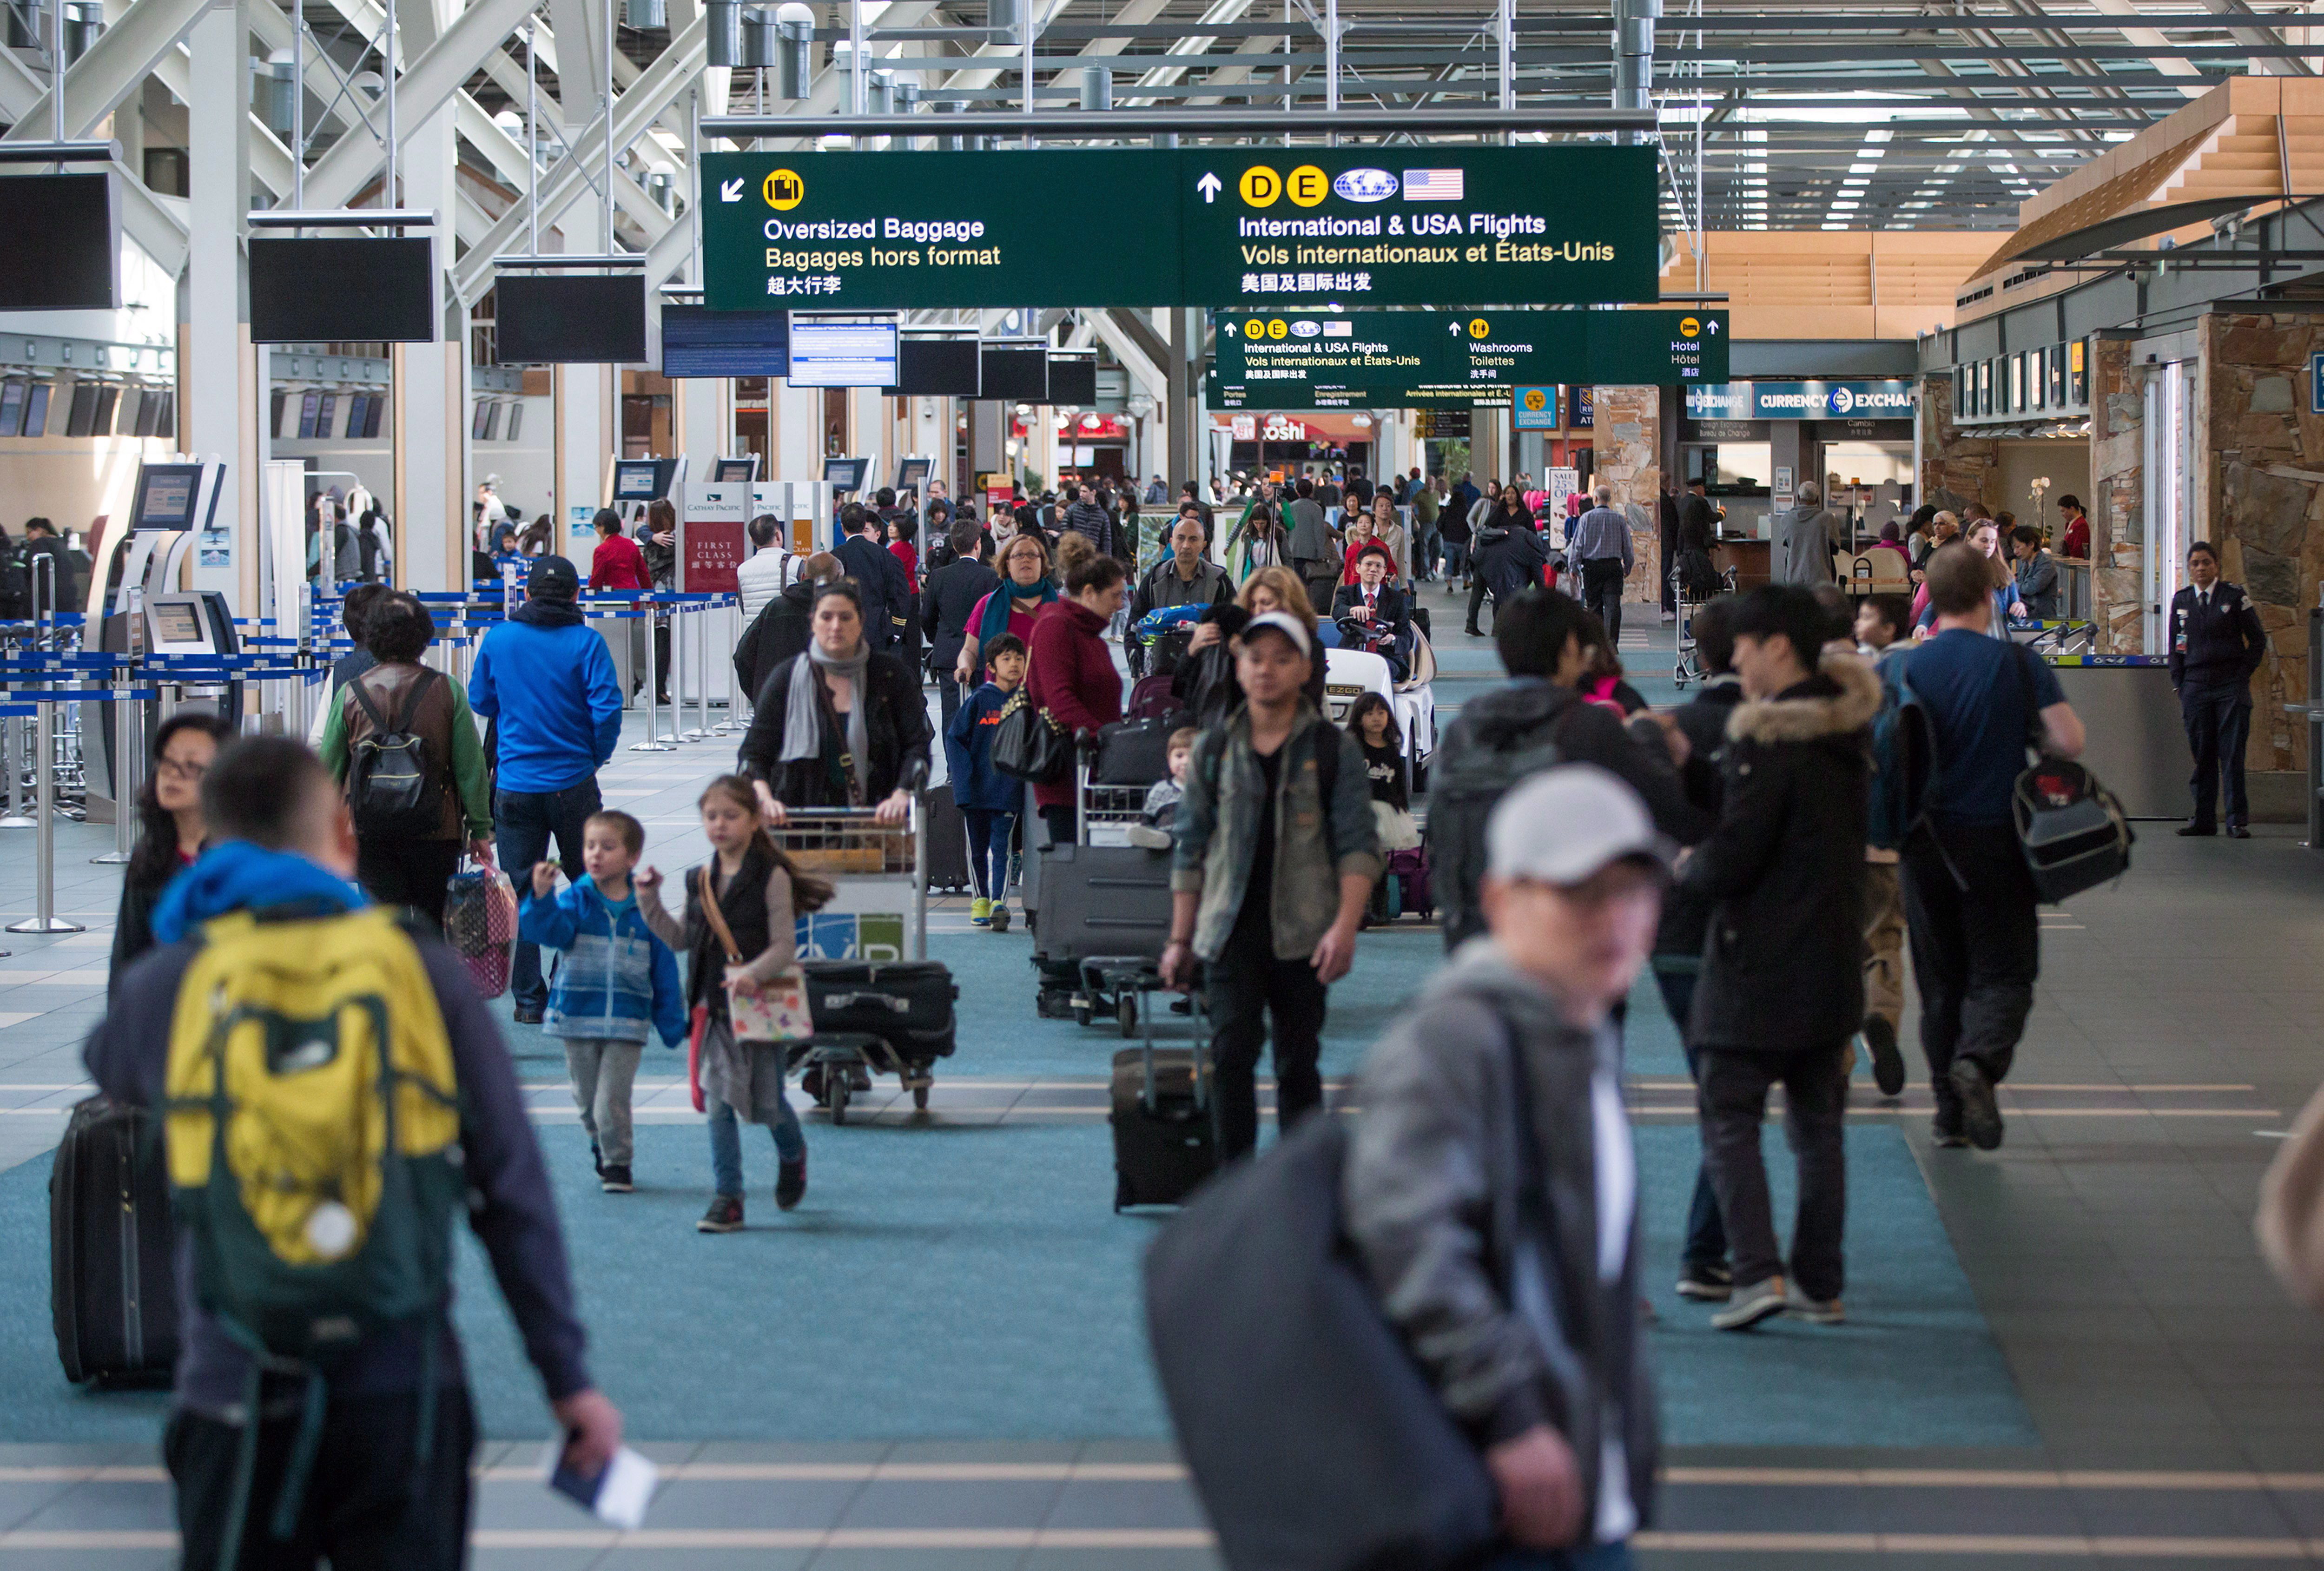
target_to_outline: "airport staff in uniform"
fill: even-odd
[[[2269,647],[2260,619],[2243,588],[2222,579],[2217,553],[2210,542],[2198,541],[2189,549],[2189,583],[2172,600],[2169,668],[2193,756],[2194,818],[2178,832],[2182,836],[2211,836],[2218,830],[2217,809],[2222,773],[2226,782],[2226,830],[2230,838],[2249,837],[2245,753],[2253,708],[2250,683]]]

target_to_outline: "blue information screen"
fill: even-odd
[[[661,371],[668,377],[787,376],[789,369],[789,323],[788,311],[711,311],[700,306],[665,304],[661,315]]]

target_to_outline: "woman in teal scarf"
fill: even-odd
[[[1058,599],[1058,590],[1050,577],[1047,547],[1036,531],[1012,535],[1001,548],[997,567],[1003,585],[980,600],[969,616],[954,679],[964,688],[974,688],[982,679],[978,652],[1004,632],[1013,633],[1028,644],[1033,621],[1043,606]]]

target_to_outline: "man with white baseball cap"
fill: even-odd
[[[1344,1219],[1383,1306],[1399,1326],[1449,1409],[1479,1439],[1502,1502],[1505,1533],[1520,1550],[1499,1565],[1610,1571],[1628,1565],[1627,1541],[1649,1511],[1659,1445],[1655,1405],[1639,1334],[1637,1175],[1619,1083],[1620,1039],[1609,1018],[1651,954],[1672,851],[1636,793],[1610,771],[1579,762],[1543,770],[1507,794],[1489,817],[1482,899],[1489,931],[1463,945],[1367,1063],[1343,1180]]]

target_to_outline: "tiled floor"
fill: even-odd
[[[2324,1558],[2324,1329],[2282,1298],[2255,1258],[2249,1222],[2257,1176],[2324,1070],[2324,860],[2273,828],[2250,842],[2181,842],[2149,826],[2131,878],[2045,915],[2041,998],[2007,1099],[2009,1143],[1991,1156],[1928,1147],[1923,1092],[1895,1107],[1860,1098],[1854,1119],[1901,1128],[2041,1443],[1997,1451],[1692,1447],[1672,1454],[1656,1529],[1640,1542],[1646,1566],[1734,1567],[2204,1566]],[[539,1486],[533,1444],[494,1443],[482,1455],[475,1564],[490,1568],[932,1568],[1207,1567],[1218,1563],[1201,1511],[1167,1445],[1065,1437],[1048,1443],[652,1444],[669,1481],[643,1534],[604,1534]],[[59,909],[90,930],[61,938],[8,937],[0,967],[0,1170],[42,1156],[81,1087],[77,1041],[101,1010],[115,873],[86,859],[110,846],[110,830],[62,824],[57,838]],[[0,1571],[36,1566],[161,1567],[174,1559],[167,1491],[150,1446],[0,1446]],[[665,866],[698,855],[692,797],[728,755],[720,743],[665,753],[620,753],[604,778],[608,798],[644,818]],[[936,1107],[946,1122],[1009,1125],[1096,1119],[1102,1077],[979,1073],[971,1066],[939,1079]],[[0,830],[0,917],[30,911],[32,832]],[[1647,1067],[1630,1091],[1642,1123],[1680,1124],[1691,1114],[1685,1082]],[[641,1123],[693,1121],[678,1082],[650,1069],[639,1095]],[[1448,711],[1489,668],[1483,646],[1454,638],[1439,700]],[[545,1124],[573,1118],[552,1065],[525,1061]],[[1653,632],[1624,641],[1640,668],[1660,666]],[[902,1120],[885,1084],[858,1116]],[[965,925],[956,901],[931,917],[938,932]],[[1663,678],[1639,683],[1659,703],[1669,695]]]

